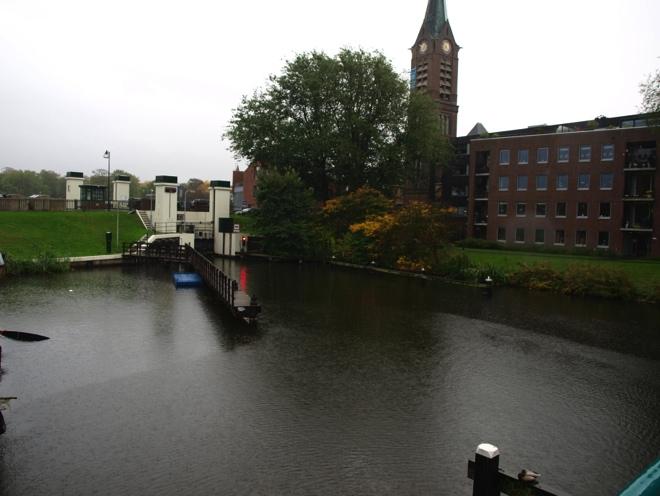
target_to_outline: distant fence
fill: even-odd
[[[108,206],[107,202],[103,200],[74,200],[43,198],[0,198],[0,211],[56,211],[79,210],[105,210]],[[128,210],[129,206],[129,202],[111,201],[110,204],[111,209]]]

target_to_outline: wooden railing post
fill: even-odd
[[[499,471],[499,449],[493,445],[484,443],[477,447],[475,459],[475,467],[473,491],[473,496],[500,496],[498,475]]]

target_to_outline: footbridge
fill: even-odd
[[[204,255],[190,246],[171,243],[156,243],[135,242],[123,244],[122,259],[138,263],[159,262],[188,264],[200,275],[209,289],[214,292],[223,304],[228,307],[233,315],[249,323],[254,323],[261,312],[261,308],[255,295],[250,295],[239,289],[238,282],[225,274],[210,260]]]

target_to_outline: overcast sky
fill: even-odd
[[[265,85],[269,74],[278,73],[284,62],[300,52],[318,49],[334,55],[341,46],[382,51],[406,80],[410,66],[410,51],[422,22],[428,0],[248,0],[232,2],[217,0],[0,0],[0,167],[88,172],[108,166],[102,152],[112,150],[112,168],[123,168],[145,180],[161,174],[208,179],[229,179],[237,163],[220,137],[241,97]],[[660,0],[447,0],[448,15],[457,41],[461,45],[459,69],[459,134],[466,134],[478,120],[491,132],[543,123],[591,119],[599,115],[615,116],[637,112],[640,101],[638,83],[660,65]]]

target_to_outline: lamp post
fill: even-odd
[[[103,156],[104,159],[105,157],[108,161],[108,165],[107,184],[107,210],[110,211],[110,151],[106,150]]]

